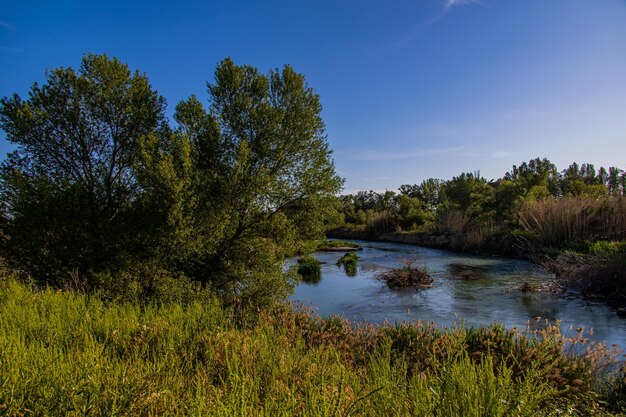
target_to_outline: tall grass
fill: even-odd
[[[563,197],[530,202],[523,205],[520,211],[520,224],[529,232],[533,233],[540,244],[547,246],[560,247],[577,242],[588,240],[626,240],[626,197],[608,197],[597,199],[574,197]]]
[[[0,414],[9,415],[138,416],[177,415],[280,416],[407,416],[529,416],[609,414],[601,400],[611,401],[616,411],[621,393],[598,374],[594,355],[574,356],[563,353],[563,342],[553,328],[533,339],[497,326],[480,329],[442,329],[422,323],[376,327],[364,325],[355,326],[339,318],[322,319],[282,304],[260,313],[257,324],[238,328],[232,315],[208,295],[182,305],[176,302],[150,305],[104,303],[96,297],[49,290],[35,290],[9,279],[0,286]]]
[[[439,221],[439,232],[449,235],[451,248],[455,250],[480,250],[482,246],[486,243],[488,238],[499,230],[493,221],[470,217],[466,212],[457,209],[453,209],[442,215]]]

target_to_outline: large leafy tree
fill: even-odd
[[[137,144],[140,137],[156,130],[163,123],[164,99],[153,90],[144,74],[130,71],[127,66],[114,58],[89,54],[83,57],[81,69],[60,68],[49,71],[44,85],[33,85],[26,100],[16,95],[0,100],[0,126],[7,134],[7,139],[17,146],[17,150],[8,156],[2,165],[1,189],[5,222],[2,228],[7,238],[2,241],[3,252],[9,261],[17,264],[38,279],[51,283],[73,270],[96,269],[112,261],[127,243],[128,220],[126,212],[141,191],[133,171],[138,156]]]
[[[218,65],[213,83],[209,84],[209,108],[193,96],[176,106],[174,128],[166,125],[163,114],[164,100],[151,88],[144,74],[132,73],[119,60],[87,54],[79,71],[61,68],[51,72],[44,87],[34,86],[27,101],[16,96],[3,99],[0,111],[2,127],[19,149],[4,162],[1,180],[3,199],[3,255],[38,279],[53,284],[73,270],[90,277],[89,283],[93,288],[105,281],[120,288],[135,279],[145,291],[154,290],[155,280],[196,281],[215,290],[227,302],[259,303],[286,293],[291,286],[282,269],[282,259],[304,239],[319,237],[339,219],[336,196],[343,182],[336,174],[325,135],[319,97],[307,84],[304,78],[289,66],[263,74],[249,66],[237,66],[228,58]]]
[[[319,97],[306,83],[305,78],[288,66],[265,75],[253,67],[236,65],[227,58],[217,66],[214,82],[209,84],[209,105],[208,110],[194,97],[180,103],[176,110],[177,129],[164,136],[149,135],[142,143],[144,165],[141,174],[148,204],[164,206],[161,236],[164,258],[193,279],[211,287],[223,295],[224,299],[241,302],[257,301],[286,292],[289,287],[282,272],[282,258],[303,239],[321,237],[326,229],[338,221],[336,193],[340,191],[342,181],[335,172],[324,131]]]

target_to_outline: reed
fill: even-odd
[[[464,250],[469,251],[476,250],[480,250],[487,241],[489,237],[500,230],[493,221],[489,219],[473,218],[463,211],[458,209],[453,209],[442,215],[439,221],[439,232],[450,236],[450,244],[453,250]]]
[[[520,223],[525,230],[533,234],[539,244],[546,246],[561,247],[588,240],[592,241],[601,240],[626,240],[626,197],[606,197],[597,199],[574,197],[563,197],[529,202],[523,205],[520,211]]]

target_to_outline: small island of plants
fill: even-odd
[[[351,276],[351,277],[356,276],[357,270],[357,264],[359,257],[355,252],[348,252],[340,258],[339,258],[337,262],[337,266],[339,267],[343,266],[346,275]]]
[[[316,249],[319,251],[324,251],[331,252],[335,251],[338,252],[353,251],[357,251],[362,250],[361,246],[355,243],[341,240],[326,240],[319,243]]]
[[[414,267],[415,262],[407,262],[402,267],[379,273],[376,277],[386,283],[388,287],[392,289],[413,288],[417,289],[430,287],[434,280],[430,275],[425,268]]]

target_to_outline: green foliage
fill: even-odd
[[[546,158],[536,158],[527,163],[523,162],[519,167],[514,165],[512,171],[506,173],[503,179],[511,181],[520,187],[520,195],[527,195],[533,187],[540,187],[547,190],[550,195],[558,195],[560,192],[559,176],[556,166]]]
[[[348,276],[352,277],[356,276],[357,270],[357,264],[359,257],[356,252],[346,252],[342,257],[338,259],[337,264],[338,268],[339,267],[343,266],[345,272]]]
[[[133,303],[105,303],[92,296],[49,290],[35,291],[10,279],[0,287],[0,405],[3,414],[123,416],[192,415],[293,416],[342,415],[365,416],[398,415],[442,416],[487,416],[612,415],[604,407],[611,400],[616,414],[623,410],[620,400],[620,374],[607,381],[594,372],[594,355],[571,356],[563,352],[559,336],[551,330],[530,338],[498,326],[473,330],[458,328],[443,330],[431,325],[416,323],[382,327],[354,326],[340,318],[323,319],[292,310],[292,306],[280,305],[261,311],[257,323],[241,329],[232,313],[206,294],[186,303],[137,304]]]
[[[442,189],[445,185],[445,181],[433,178],[428,178],[419,185],[416,184],[412,185],[407,184],[400,186],[399,190],[402,195],[406,195],[413,198],[416,198],[424,204],[428,210],[435,210],[442,198]]]
[[[1,101],[0,122],[9,140],[19,148],[3,163],[0,190],[2,197],[0,255],[41,284],[64,286],[69,277],[86,290],[111,291],[111,296],[154,293],[154,281],[178,280],[183,286],[193,282],[211,288],[225,302],[239,305],[264,304],[289,292],[294,281],[282,273],[282,258],[305,239],[319,239],[327,229],[339,223],[336,195],[343,183],[336,173],[326,139],[319,98],[301,75],[288,66],[262,74],[254,67],[236,65],[228,58],[217,66],[214,83],[209,84],[209,106],[207,110],[194,96],[178,104],[174,116],[177,126],[171,129],[164,120],[164,101],[149,84],[145,75],[130,72],[125,64],[105,56],[86,55],[79,71],[63,68],[52,70],[43,87],[33,86],[28,101],[16,96]]]
[[[313,257],[309,255],[302,257],[298,259],[297,264],[297,271],[301,276],[320,275],[320,261]]]
[[[353,242],[344,241],[340,240],[325,240],[318,243],[315,250],[322,251],[326,251],[335,249],[346,248],[351,248],[356,250],[360,250],[361,246]]]
[[[281,263],[283,256],[303,239],[319,238],[327,228],[338,221],[335,195],[343,181],[335,174],[324,132],[319,98],[306,83],[304,78],[287,65],[282,71],[274,70],[265,76],[252,67],[235,65],[229,58],[219,64],[215,74],[215,82],[209,85],[210,109],[205,111],[194,97],[178,105],[176,117],[180,125],[178,130],[165,137],[147,137],[142,144],[146,162],[141,178],[145,180],[145,200],[152,212],[160,212],[160,229],[155,231],[156,245],[169,261],[191,278],[211,287],[224,299],[247,303],[259,303],[273,296],[284,296],[290,285],[283,277]],[[163,190],[169,198],[164,206]]]
[[[468,173],[463,173],[447,182],[443,188],[443,192],[445,196],[445,207],[440,211],[444,213],[448,210],[453,209],[458,209],[466,213],[471,217],[486,217],[492,215],[494,200],[494,188],[482,177],[478,174]]]
[[[586,240],[584,241],[577,241],[567,246],[567,250],[584,255],[601,255],[609,257],[619,257],[626,256],[626,241],[608,240]]]
[[[500,179],[488,181],[477,173],[463,173],[447,181],[429,178],[418,185],[403,184],[399,189],[399,195],[369,191],[341,197],[345,229],[355,231],[355,237],[376,237],[392,231],[442,235],[446,245],[456,250],[492,252],[503,243],[503,236],[507,240],[505,252],[534,251],[550,245],[575,246],[587,239],[620,239],[624,228],[619,202],[626,188],[626,173],[615,167],[597,169],[591,164],[572,164],[561,172],[547,158],[537,158],[514,167]]]
[[[56,285],[76,267],[83,272],[90,268],[100,269],[123,262],[126,255],[140,250],[127,242],[138,229],[128,212],[141,190],[132,168],[138,161],[137,144],[141,137],[158,129],[164,120],[164,99],[154,91],[143,74],[131,72],[125,64],[105,56],[85,55],[79,70],[60,68],[51,70],[43,87],[36,84],[30,89],[28,100],[22,100],[18,95],[0,100],[0,127],[7,133],[7,139],[18,147],[2,164],[0,182],[3,218],[2,233],[8,238],[0,241],[2,253],[10,264],[27,272],[40,282]]]
[[[412,230],[424,224],[427,216],[422,207],[422,203],[418,198],[410,197],[406,195],[399,195],[396,200],[397,208],[397,215],[400,226],[405,230]]]

